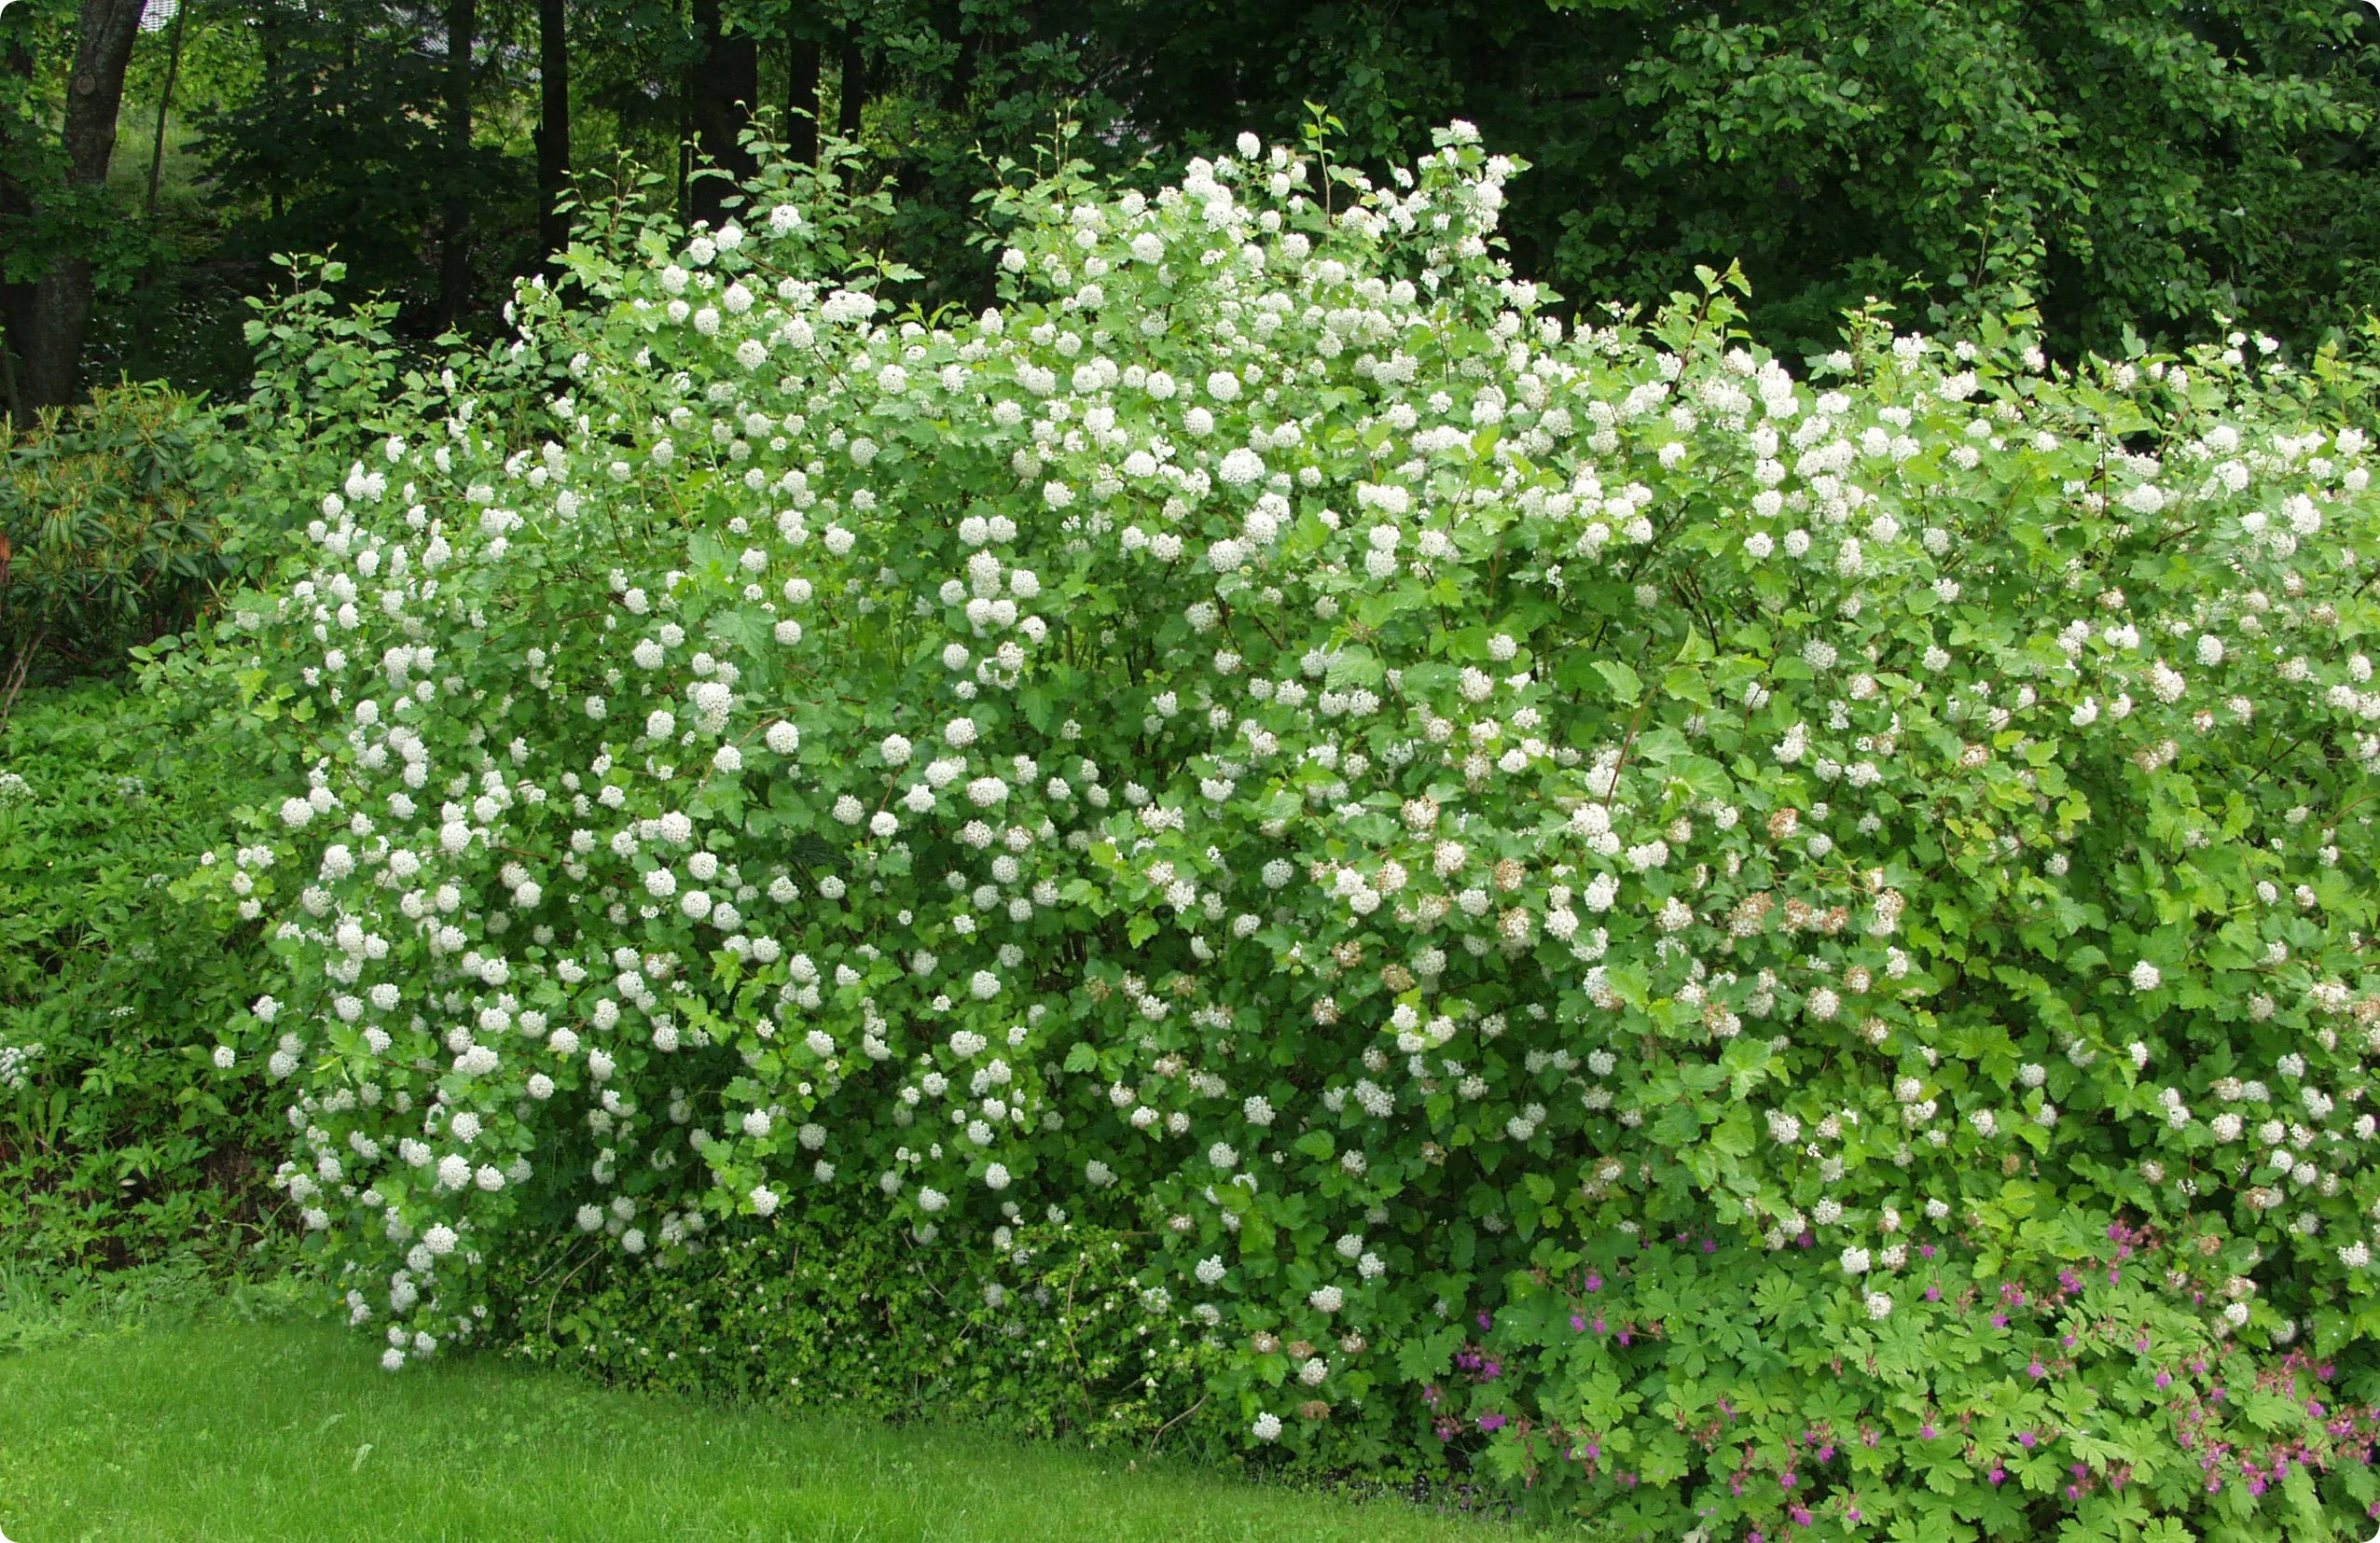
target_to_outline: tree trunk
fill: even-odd
[[[30,136],[33,125],[11,109],[31,90],[34,72],[31,15],[23,15],[0,41],[0,251],[23,239],[33,213],[32,190],[9,173],[9,167],[32,163],[31,146],[19,142],[18,134]],[[33,285],[29,282],[8,283],[0,268],[0,405],[12,420],[23,423],[31,417],[20,390],[19,350],[27,327]],[[0,13],[0,28],[8,27],[4,13]]]
[[[856,141],[862,130],[862,113],[866,92],[865,61],[857,26],[844,28],[840,49],[838,132],[844,139]]]
[[[282,46],[280,8],[275,0],[264,0],[258,8],[257,35],[264,91],[277,94],[282,89],[284,49]],[[270,191],[270,215],[276,231],[284,215],[284,199],[280,159],[275,157]]]
[[[176,7],[171,25],[168,67],[157,111],[157,123],[148,174],[145,217],[147,224],[154,228],[159,204],[161,160],[173,93],[178,76],[179,61],[189,0],[183,0]]]
[[[816,37],[796,35],[788,39],[787,145],[790,157],[796,163],[811,164],[817,160],[822,49]]]
[[[549,280],[558,273],[557,257],[568,246],[570,218],[556,207],[567,189],[572,162],[566,0],[539,0],[541,121],[536,136],[540,203],[540,242]]]
[[[116,142],[123,85],[144,0],[83,0],[78,25],[75,69],[69,80],[62,127],[66,195],[71,199],[104,188]],[[18,388],[20,414],[72,401],[78,384],[79,356],[94,302],[94,268],[88,254],[71,251],[57,255],[21,304],[10,306],[11,330],[24,364]],[[76,222],[95,229],[101,221]]]
[[[955,47],[956,57],[941,86],[940,104],[945,111],[956,113],[963,107],[976,74],[981,33],[967,26],[964,7],[955,0],[949,0],[938,9],[937,26]]]
[[[722,22],[719,0],[693,0],[693,22],[703,55],[696,69],[696,89],[692,104],[699,154],[740,183],[750,180],[757,164],[740,140],[759,96],[758,44],[753,36],[727,34]],[[692,218],[717,226],[725,220],[724,200],[739,189],[726,181],[706,175],[694,183],[691,190]]]
[[[476,0],[450,0],[447,15],[448,63],[444,111],[449,185],[443,229],[436,327],[442,333],[454,326],[467,299],[470,279],[470,221],[472,196],[468,168],[472,141],[471,94],[476,36]]]

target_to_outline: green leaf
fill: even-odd
[[[1595,660],[1591,666],[1603,680],[1613,697],[1623,705],[1633,706],[1640,701],[1642,691],[1642,682],[1635,671],[1626,664],[1613,660]]]

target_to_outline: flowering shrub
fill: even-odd
[[[2380,999],[2359,953],[2372,913],[2372,504],[2357,373],[2329,356],[2298,372],[2247,338],[2192,357],[2050,370],[2017,319],[1956,345],[1853,316],[1845,349],[1801,375],[1743,342],[1722,275],[1654,320],[1566,327],[1489,250],[1510,165],[1460,127],[1386,186],[1253,137],[1150,199],[1058,175],[997,196],[1004,301],[977,318],[892,317],[850,269],[821,270],[840,192],[774,166],[735,226],[574,257],[583,299],[524,288],[509,349],[392,398],[389,438],[328,489],[286,587],[238,601],[222,668],[313,769],[204,880],[273,931],[282,980],[230,1041],[292,1089],[286,1188],[390,1367],[484,1332],[491,1267],[572,1230],[623,1258],[682,1263],[714,1229],[857,1205],[1012,1288],[1029,1225],[1114,1228],[1138,1247],[1131,1310],[1224,1352],[1208,1385],[1252,1442],[1343,1463],[1429,1443],[1644,1535],[1772,1537],[1815,1523],[1915,1537],[2316,1527],[2373,1497],[2370,1079]],[[550,372],[559,382],[536,433],[494,415]]]

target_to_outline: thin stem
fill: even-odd
[[[183,0],[176,9],[171,26],[168,67],[158,109],[151,163],[148,171],[145,216],[145,222],[153,230],[158,214],[162,153],[165,141],[168,118],[178,75],[179,60],[188,7],[192,0]]]

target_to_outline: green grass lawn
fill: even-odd
[[[569,1378],[471,1358],[384,1375],[362,1341],[319,1324],[225,1322],[25,1337],[0,1357],[0,1531],[14,1543],[79,1543],[82,1539],[439,1543],[486,1539],[739,1543],[748,1540],[1485,1540],[1516,1536],[1513,1529],[1431,1514],[1397,1502],[1355,1503],[1105,1457],[942,1430],[788,1419],[603,1389]]]

